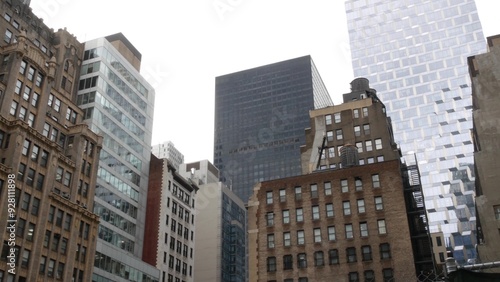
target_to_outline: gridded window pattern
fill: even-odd
[[[299,222],[303,222],[304,218],[303,217],[303,209],[301,208],[297,208],[296,211],[296,221]]]
[[[268,248],[274,248],[275,246],[275,239],[274,234],[268,234],[267,237],[267,244]]]
[[[382,243],[379,248],[380,250],[380,258],[383,259],[390,259],[391,257],[390,244],[388,243]]]
[[[312,207],[312,219],[315,220],[319,220],[320,218],[320,213],[319,206],[316,205]]]
[[[373,175],[372,176],[372,187],[375,188],[380,188],[380,181],[379,174],[375,174]]]
[[[273,195],[272,191],[268,191],[267,193],[266,191],[266,203],[268,204],[272,204],[273,202]]]
[[[313,230],[314,238],[314,242],[316,243],[320,243],[322,238],[321,237],[321,229],[319,228],[314,228]]]
[[[332,189],[331,182],[324,182],[324,189],[325,195],[332,195]]]
[[[280,188],[279,193],[280,202],[285,202],[286,200],[286,191],[285,189],[281,189]]]
[[[299,253],[297,256],[297,260],[298,268],[307,268],[307,257],[305,253]]]
[[[284,232],[283,235],[283,245],[286,246],[291,246],[291,236],[290,232]]]
[[[333,204],[331,203],[327,203],[329,204],[325,204],[326,216],[327,218],[332,217],[334,217],[334,213]]]
[[[360,228],[360,236],[363,237],[368,237],[368,224],[366,222],[362,222],[359,224]]]
[[[382,219],[377,221],[378,229],[379,234],[387,234],[386,223],[384,219]]]
[[[329,263],[330,265],[339,264],[339,254],[337,249],[331,249],[328,251],[329,259]]]
[[[375,208],[378,212],[378,210],[383,210],[384,206],[383,208],[383,200],[382,196],[375,196],[374,199],[375,204]]]
[[[298,187],[295,187],[295,200],[301,200],[302,198],[302,190],[300,186],[296,186]]]
[[[333,226],[329,226],[327,230],[328,230],[328,240],[331,241],[335,241],[336,239],[336,234],[335,227]]]
[[[347,193],[349,191],[348,186],[348,180],[346,179],[342,179],[341,181],[340,179],[341,192],[343,193]]]
[[[305,243],[304,231],[302,230],[298,230],[297,233],[297,244],[300,245],[304,245]]]
[[[355,180],[355,189],[356,191],[360,191],[364,188],[363,187],[362,179],[358,177],[356,177]]]
[[[266,218],[267,226],[273,226],[274,224],[274,214],[273,212],[269,212],[266,214]]]
[[[275,272],[276,270],[276,257],[268,257],[267,260],[267,271],[270,272]]]
[[[316,251],[314,254],[315,267],[316,266],[323,266],[324,264],[324,255],[323,251]]]
[[[346,249],[346,252],[347,262],[352,263],[350,262],[355,262],[357,261],[356,250],[354,247],[350,247]]]
[[[358,209],[358,213],[365,213],[366,211],[365,207],[365,203],[364,199],[358,199],[357,202]]]
[[[291,255],[286,255],[284,256],[283,257],[283,268],[284,270],[293,269],[293,256]]]
[[[345,238],[348,239],[352,239],[354,237],[353,230],[353,225],[351,224],[345,224]]]
[[[362,246],[361,251],[362,249],[362,260],[365,261],[371,261],[372,259],[372,253],[371,246],[365,245],[367,246]]]
[[[317,184],[311,184],[310,186],[311,198],[317,198],[318,196],[318,188]]]
[[[289,224],[290,222],[290,214],[289,210],[283,210],[282,213],[283,224]]]
[[[350,202],[348,201],[344,201],[343,204],[343,211],[344,215],[351,215],[351,211]]]

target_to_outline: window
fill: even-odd
[[[382,145],[382,141],[379,137],[379,139],[375,139],[375,146],[376,150],[381,150],[383,148]]]
[[[65,170],[63,184],[64,186],[69,187],[71,182],[72,174],[70,172],[66,171]]]
[[[296,221],[299,222],[303,222],[303,209],[301,208],[297,208],[296,211]]]
[[[51,205],[49,209],[48,217],[48,221],[49,223],[53,222],[55,210],[55,207]]]
[[[368,270],[364,271],[364,273],[365,281],[368,282],[375,281],[375,278],[374,271],[370,270]]]
[[[351,215],[350,202],[348,201],[344,201],[343,204],[343,211],[344,215]]]
[[[374,197],[375,205],[375,209],[378,210],[383,210],[383,201],[382,196],[376,196]]]
[[[46,259],[48,259],[44,256],[42,256],[40,260],[39,272],[43,274],[44,272],[45,274]]]
[[[339,257],[338,250],[336,249],[330,249],[329,252],[329,264],[331,265],[335,264],[339,264]]]
[[[19,218],[17,224],[16,235],[20,237],[24,237],[25,228],[26,224],[26,220]]]
[[[22,81],[18,80],[17,79],[15,87],[15,91],[14,92],[19,95],[21,91],[22,85],[23,85]]]
[[[68,214],[66,214],[63,227],[66,230],[70,230],[71,226],[72,219],[72,215]]]
[[[46,167],[48,161],[49,155],[49,153],[47,151],[43,150],[42,151],[40,164],[42,167]]]
[[[59,245],[60,234],[54,234],[52,242],[52,251],[58,251]]]
[[[383,269],[383,281],[386,282],[390,282],[394,281],[394,279],[393,270],[391,269]]]
[[[27,156],[30,148],[31,142],[29,140],[25,139],[23,143],[22,154],[22,155]]]
[[[319,206],[313,206],[312,209],[312,219],[314,220],[318,220],[320,219],[320,215]]]
[[[357,202],[358,209],[358,213],[365,213],[365,203],[364,199],[358,199]]]
[[[352,239],[353,237],[353,228],[352,224],[346,224],[345,227],[345,235],[346,239]]]
[[[375,188],[379,188],[380,186],[380,181],[379,176],[378,174],[374,174],[373,176],[372,174],[372,187]]]
[[[350,247],[346,249],[347,262],[356,262],[357,260],[356,253],[356,249],[354,247]]]
[[[67,249],[67,245],[68,239],[63,237],[61,241],[61,244],[60,251],[62,254],[66,254]]]
[[[372,142],[371,140],[367,140],[366,142],[365,140],[365,147],[367,152],[372,151],[373,151]]]
[[[348,275],[348,281],[351,282],[359,282],[359,279],[358,272],[350,272]]]
[[[280,202],[285,202],[286,200],[286,190],[284,189],[280,189],[279,192]]]
[[[361,178],[357,177],[355,179],[355,190],[358,191],[362,191],[363,187]]]
[[[21,63],[19,73],[24,75],[26,70],[27,65],[26,61],[22,60],[24,61],[21,61]]]
[[[302,193],[301,188],[302,187],[298,186],[296,187],[295,188],[295,199],[297,200],[301,200],[302,198]]]
[[[56,176],[55,180],[59,182],[63,181],[62,180],[63,174],[64,171],[63,168],[59,166],[56,171]]]
[[[365,222],[361,222],[360,225],[360,236],[363,237],[368,237],[368,230],[367,223]]]
[[[290,217],[289,210],[283,210],[282,212],[283,224],[289,224],[290,222]]]
[[[327,141],[332,141],[334,140],[333,135],[333,131],[327,131]]]
[[[379,234],[385,234],[387,233],[385,220],[383,219],[377,221],[378,226],[378,230]]]
[[[348,180],[346,179],[342,179],[341,181],[340,179],[341,192],[343,193],[347,193],[348,191]]]
[[[268,191],[267,193],[266,191],[266,203],[268,204],[272,204],[273,202],[273,195],[272,191]]]
[[[363,153],[363,142],[356,142],[355,144],[357,148],[358,153]]]
[[[36,197],[33,197],[32,205],[31,210],[31,214],[37,216],[39,211],[40,203],[40,199]]]
[[[315,267],[316,266],[323,266],[324,264],[324,255],[322,251],[316,251],[314,254]]]
[[[17,178],[17,180],[22,181],[23,181],[26,168],[26,165],[24,163],[20,163],[19,166]]]
[[[383,162],[384,160],[384,156],[382,155],[378,156],[377,157],[377,162]]]
[[[362,260],[365,261],[371,261],[372,259],[372,254],[371,247],[369,246],[362,246]]]
[[[23,94],[23,99],[27,101],[29,101],[31,90],[31,88],[27,86],[25,86]]]
[[[46,104],[50,107],[52,107],[54,98],[54,95],[53,94],[49,94],[48,103]]]
[[[28,225],[28,231],[26,236],[26,240],[29,241],[33,241],[34,234],[36,225],[35,224],[30,222]]]
[[[330,115],[325,115],[325,124],[327,125],[331,125],[332,123],[332,116]]]
[[[305,243],[304,232],[303,230],[299,230],[298,232],[297,230],[297,244],[300,245],[304,245]]]
[[[320,243],[321,241],[321,229],[319,228],[314,228],[313,232],[314,236],[314,242],[316,243]]]
[[[493,206],[495,216],[496,220],[500,220],[500,205],[497,205]]]
[[[25,249],[24,248],[23,253],[21,261],[21,266],[24,267],[28,267],[30,256],[30,250]]]
[[[23,197],[21,204],[21,209],[24,210],[28,210],[31,197],[31,195],[27,193],[25,193],[24,192]]]
[[[268,234],[267,237],[267,244],[268,248],[274,248],[275,246],[275,239],[274,234]]]
[[[360,126],[354,126],[354,135],[357,136],[361,136],[361,130]]]
[[[292,255],[285,255],[283,258],[283,264],[284,268],[282,269],[286,270],[293,269],[293,259]]]
[[[335,147],[331,146],[333,147],[329,147],[328,150],[328,157],[330,158],[334,158],[335,156]]]
[[[4,36],[4,40],[6,43],[10,43],[12,39],[13,35],[13,33],[9,30],[7,28]]]
[[[283,245],[286,246],[291,246],[291,236],[290,232],[284,232],[283,235]]]
[[[333,217],[334,215],[333,204],[331,203],[325,205],[326,213],[326,217]]]
[[[43,136],[48,138],[50,129],[50,125],[47,123],[45,123],[43,129],[42,134]]]
[[[382,260],[385,259],[389,259],[391,258],[390,245],[387,243],[383,243],[381,244],[380,245],[380,257]]]
[[[363,126],[363,130],[365,135],[369,135],[370,133],[370,125],[368,124],[364,124]]]
[[[60,110],[61,105],[61,101],[57,98],[56,97],[55,102],[53,107],[56,112],[59,112]]]
[[[311,198],[317,198],[318,196],[318,191],[317,184],[311,184],[310,186]]]
[[[298,269],[299,268],[307,268],[307,258],[305,253],[299,253],[297,256]]]
[[[276,257],[268,257],[267,260],[267,271],[270,272],[275,272],[276,270]]]
[[[16,114],[17,109],[18,105],[19,104],[15,101],[12,101],[10,111],[10,115],[15,116]]]
[[[336,239],[336,234],[335,227],[333,226],[329,226],[327,230],[328,230],[328,240],[331,241],[335,241]]]
[[[332,189],[331,182],[324,182],[324,189],[325,195],[332,195]]]
[[[337,129],[336,132],[336,139],[338,140],[342,140],[343,138],[343,134],[342,129]]]
[[[359,118],[360,114],[359,116],[359,109],[354,109],[353,112],[353,117],[355,118]]]
[[[56,215],[56,225],[60,227],[62,225],[63,211],[58,209]]]
[[[42,74],[38,73],[36,75],[36,79],[35,84],[37,87],[41,87],[43,82],[43,78],[44,78]]]
[[[33,127],[35,120],[35,116],[36,118],[35,114],[34,114],[30,112],[28,116],[28,120],[27,122],[30,127]]]
[[[363,117],[368,117],[368,108],[367,107],[363,107],[362,109],[363,113]]]
[[[267,226],[273,226],[274,224],[274,214],[273,212],[269,212],[266,214],[266,218]]]
[[[335,123],[340,123],[341,121],[341,113],[335,113],[334,116]]]
[[[436,242],[437,246],[442,246],[442,241],[440,236],[436,236]]]

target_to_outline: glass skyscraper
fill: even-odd
[[[100,216],[93,280],[97,282],[116,281],[141,281],[146,278],[150,281],[158,281],[159,270],[141,260],[143,249],[147,194],[153,118],[154,90],[139,72],[141,54],[135,48],[123,35],[120,33],[86,42],[78,89],[77,104],[84,110],[84,118],[90,126],[92,130],[103,137],[103,144],[99,160],[97,172],[98,176],[95,195],[94,212]]]
[[[260,181],[269,180],[301,174],[300,146],[305,144],[305,128],[309,127],[309,111],[315,109],[333,105],[330,97],[310,56],[305,56],[226,75],[216,77],[215,109],[214,164],[221,171],[221,181],[230,187],[246,203],[253,191],[253,186]]]
[[[370,82],[386,105],[394,126],[395,136],[407,163],[418,162],[420,170],[431,232],[443,232],[448,249],[460,263],[464,263],[469,258],[475,258],[475,225],[473,147],[471,140],[472,116],[471,88],[466,57],[485,51],[485,42],[475,3],[471,0],[408,0],[404,1],[386,0],[349,0],[345,2],[354,76],[368,78]]]

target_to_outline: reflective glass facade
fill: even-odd
[[[100,256],[111,260],[122,261],[124,257],[116,255],[128,251],[130,259],[126,265],[132,269],[150,269],[141,260],[144,238],[145,210],[148,185],[149,167],[153,117],[154,89],[144,80],[136,69],[104,38],[86,42],[81,75],[78,87],[77,103],[85,111],[85,118],[93,131],[103,136],[104,140],[97,171],[98,177],[94,210],[101,218],[98,234],[100,245],[107,248],[98,250]],[[113,271],[105,264],[96,260],[94,280],[107,281],[104,277],[116,279],[116,275],[123,278],[129,278]],[[147,277],[159,274],[154,272],[144,273]],[[141,278],[143,273],[137,273]]]
[[[431,232],[443,231],[448,249],[452,250],[457,261],[462,262],[475,257],[475,227],[473,149],[470,133],[472,126],[471,111],[472,107],[470,81],[467,64],[467,57],[485,51],[485,43],[475,4],[472,0],[394,1],[390,0],[350,0],[345,3],[349,33],[354,76],[368,78],[373,88],[377,89],[379,97],[384,101],[394,125],[395,136],[407,163],[418,161],[420,170]]]
[[[221,171],[221,181],[233,188],[234,192],[245,202],[249,199],[255,184],[261,181],[296,175],[301,173],[300,146],[306,143],[304,129],[309,127],[309,110],[334,105],[309,55],[298,58],[222,76],[216,78],[214,154],[214,164]]]

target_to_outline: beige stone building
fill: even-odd
[[[30,8],[21,1],[0,1],[0,32],[3,36],[0,43],[0,215],[0,229],[10,231],[1,233],[3,245],[0,260],[0,281],[72,281],[79,282],[91,280],[99,218],[93,211],[94,193],[98,158],[103,138],[94,133],[82,121],[83,113],[76,104],[76,82],[79,77],[84,46],[65,30],[53,31],[31,12]],[[8,202],[15,200],[16,208],[8,211]]]
[[[385,107],[377,97],[375,90],[369,88],[368,81],[362,78],[352,81],[352,92],[344,95],[344,104],[311,111],[311,128],[306,129],[306,143],[301,150],[303,175],[263,182],[255,186],[253,195],[248,204],[249,244],[249,273],[250,281],[404,281],[414,280],[418,270],[433,271],[433,262],[429,239],[425,222],[425,210],[418,180],[400,161],[400,153],[393,140],[391,124],[385,113]]]
[[[500,137],[500,98],[499,94],[500,84],[500,34],[487,38],[489,52],[478,55],[469,58],[469,68],[472,84],[473,110],[473,120],[474,158],[476,169],[476,204],[478,220],[478,258],[481,263],[500,261],[500,194],[497,186],[500,181],[499,165],[500,147],[499,141]],[[500,272],[500,267],[490,271]]]

